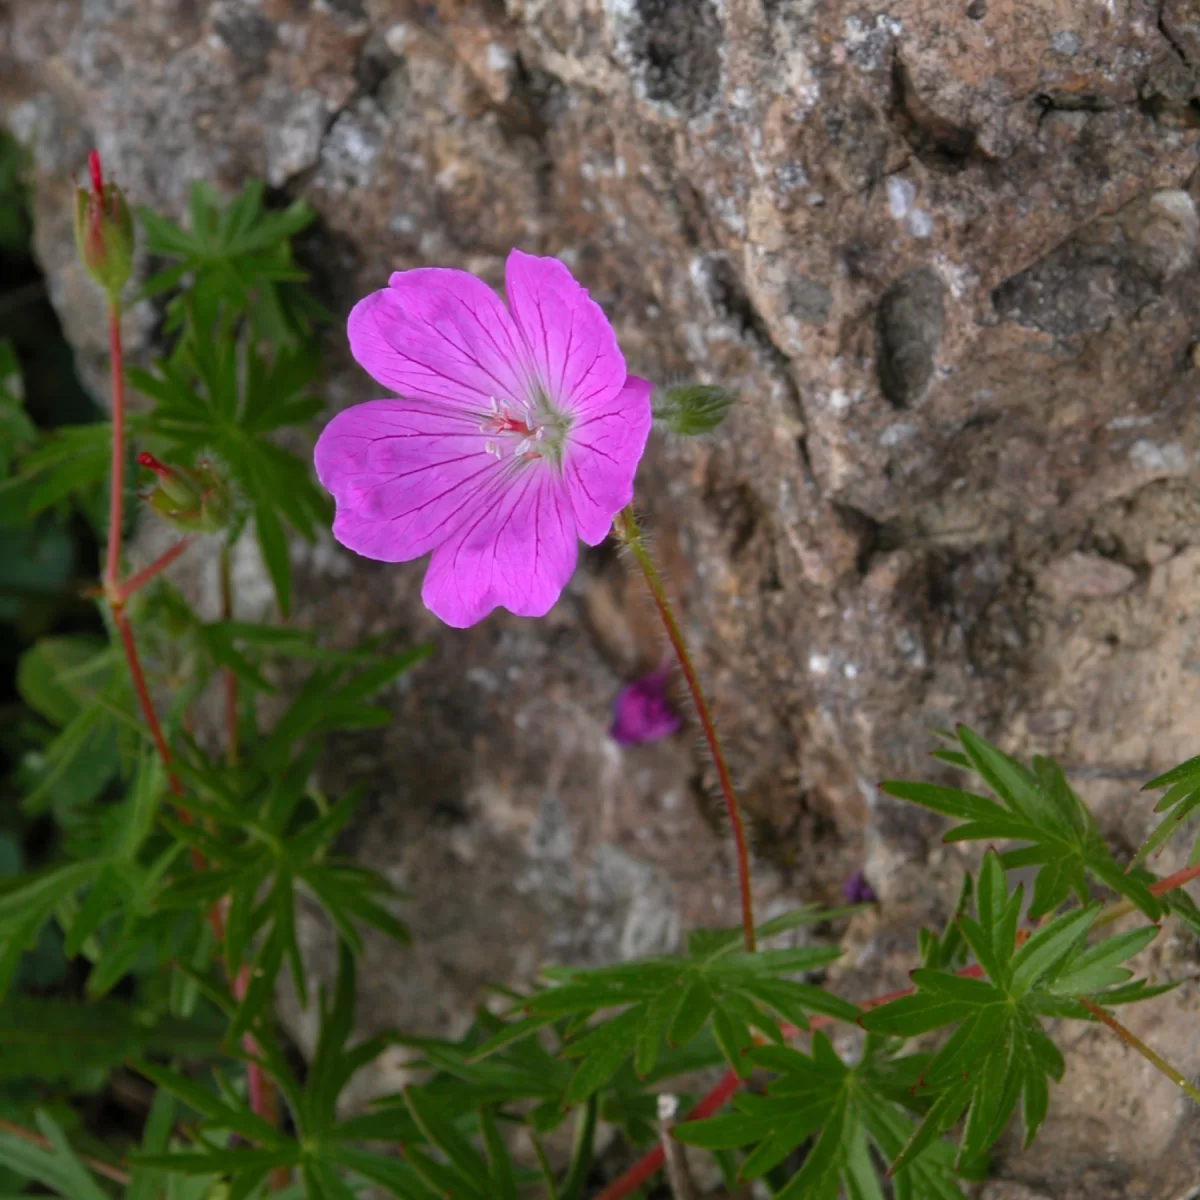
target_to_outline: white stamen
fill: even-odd
[[[493,441],[490,440],[485,443],[485,453],[498,459],[503,457],[500,447]]]

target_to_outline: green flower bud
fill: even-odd
[[[735,400],[734,395],[717,385],[687,384],[668,388],[653,406],[653,417],[665,424],[673,433],[682,436],[695,436],[711,432],[722,423]]]
[[[75,238],[80,259],[92,280],[114,300],[130,277],[134,244],[133,218],[117,184],[103,182],[99,157],[94,150],[89,155],[90,189],[76,188],[74,220]]]
[[[139,464],[154,472],[159,482],[147,498],[149,504],[163,520],[183,531],[205,533],[216,532],[227,524],[233,512],[232,500],[227,486],[210,464],[203,462],[192,468],[169,468],[147,452],[137,455]]]

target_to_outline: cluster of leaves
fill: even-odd
[[[51,632],[24,651],[14,677],[21,701],[16,762],[4,785],[20,795],[21,832],[42,821],[50,838],[0,837],[0,1172],[0,1191],[40,1188],[74,1200],[132,1200],[350,1199],[367,1186],[405,1200],[514,1200],[538,1190],[551,1200],[586,1200],[601,1121],[643,1150],[662,1141],[659,1093],[678,1096],[685,1115],[670,1136],[710,1152],[731,1189],[751,1179],[780,1199],[958,1200],[1019,1107],[1027,1141],[1035,1136],[1064,1063],[1044,1025],[1159,994],[1124,965],[1151,942],[1169,913],[1200,931],[1200,913],[1184,896],[1158,896],[1142,863],[1200,803],[1200,766],[1194,761],[1156,780],[1166,817],[1128,869],[1120,866],[1058,765],[1039,758],[1028,768],[964,728],[936,758],[980,778],[988,794],[935,783],[886,783],[887,792],[957,820],[946,840],[994,842],[943,932],[922,931],[909,992],[860,1007],[826,987],[840,922],[857,910],[799,909],[758,926],[759,951],[744,952],[739,930],[694,930],[683,952],[592,969],[548,967],[528,992],[501,991],[456,1041],[383,1032],[357,1039],[356,960],[368,935],[408,941],[389,881],[336,852],[359,795],[329,800],[315,782],[326,738],[387,723],[378,695],[423,658],[426,647],[393,651],[382,640],[336,650],[308,629],[199,615],[161,579],[132,597],[129,608],[173,750],[170,774],[146,735],[121,648],[101,608],[88,631]],[[311,538],[330,514],[305,459],[288,447],[319,409],[311,331],[322,314],[303,288],[290,243],[310,219],[302,203],[272,212],[258,184],[226,203],[197,186],[184,226],[141,212],[146,248],[162,265],[142,294],[162,306],[168,353],[126,379],[143,401],[127,422],[136,445],[182,468],[207,463],[225,478],[233,499],[219,554],[253,533],[284,614],[292,596],[287,533]],[[69,512],[105,532],[97,502],[109,470],[109,428],[101,421],[38,434],[23,405],[15,360],[0,347],[0,512],[17,515],[19,528]],[[136,1142],[101,1142],[70,1102],[133,1072],[155,1089]],[[423,1081],[350,1113],[343,1102],[350,1081],[395,1046]],[[317,910],[338,938],[337,979],[314,995],[298,929],[303,911]],[[230,684],[225,747],[212,749],[191,734],[187,714],[221,676]],[[313,1013],[316,1041],[302,1068],[276,1023],[273,998],[284,985]],[[669,393],[661,419],[712,424],[728,405],[718,388]],[[1146,923],[1102,936],[1103,892],[1113,893]],[[733,1107],[698,1106],[697,1092],[721,1071]],[[852,1052],[822,1032],[832,1023],[862,1031]],[[565,1122],[573,1126],[573,1149],[565,1157],[550,1149]],[[1031,896],[1007,879],[1015,870],[1034,871]]]
[[[355,809],[358,792],[331,802],[315,784],[316,766],[328,735],[378,727],[390,716],[374,698],[424,657],[427,647],[395,651],[379,638],[348,650],[329,647],[313,631],[232,619],[204,620],[160,578],[131,597],[127,607],[173,753],[173,786],[142,720],[119,639],[102,604],[87,618],[92,631],[53,632],[32,642],[14,665],[17,723],[3,785],[15,794],[13,831],[0,838],[0,1125],[26,1131],[0,1139],[4,1182],[30,1180],[69,1196],[104,1195],[124,1173],[132,1195],[207,1197],[219,1190],[223,1166],[187,1185],[186,1155],[171,1173],[113,1165],[118,1147],[97,1140],[66,1101],[105,1089],[139,1060],[146,1078],[170,1077],[147,1118],[144,1155],[172,1153],[181,1127],[225,1096],[233,1116],[217,1134],[204,1125],[202,1144],[236,1151],[236,1139],[265,1132],[262,1116],[243,1122],[246,1045],[264,1057],[261,1068],[291,1106],[287,1060],[276,1044],[271,1003],[285,962],[302,1004],[309,999],[296,929],[300,904],[320,909],[348,949],[360,952],[364,930],[407,941],[396,910],[402,898],[384,877],[336,855],[333,845]],[[291,592],[285,528],[311,538],[329,511],[304,456],[281,446],[279,434],[306,427],[321,403],[312,393],[320,365],[306,340],[320,311],[303,288],[288,240],[311,220],[302,204],[280,213],[265,209],[262,188],[252,184],[227,205],[202,187],[193,191],[188,230],[143,213],[149,251],[175,263],[150,279],[143,295],[164,298],[169,352],[146,370],[127,370],[126,381],[139,397],[127,423],[134,444],[179,467],[216,463],[236,501],[226,528],[214,536],[220,558],[253,532],[284,612]],[[102,420],[39,432],[27,413],[16,358],[0,343],[0,508],[23,546],[41,521],[86,521],[100,542],[106,532],[100,497],[110,468],[110,429]],[[209,751],[188,734],[187,710],[223,673],[236,681],[235,752]],[[290,1114],[299,1138],[326,1128],[347,1073],[322,1081],[320,1047],[305,1084],[321,1098]],[[187,1067],[233,1062],[236,1083],[214,1093],[163,1063]],[[354,973],[344,967],[335,1005],[320,1018],[329,1029],[349,1033]],[[320,1159],[290,1161],[308,1194],[339,1193]],[[281,677],[289,684],[268,727],[259,720],[260,697],[278,696]],[[104,1167],[96,1178],[77,1156],[72,1144]],[[235,1188],[246,1195],[263,1180],[251,1172]],[[278,1149],[275,1133],[254,1152]]]
[[[279,432],[306,425],[322,406],[311,390],[319,375],[319,359],[309,334],[322,311],[300,284],[305,277],[294,263],[289,239],[312,221],[311,211],[299,200],[282,213],[265,209],[262,184],[250,183],[226,206],[202,183],[193,188],[189,207],[190,227],[185,229],[145,210],[139,211],[149,253],[176,261],[145,284],[143,298],[152,299],[176,289],[166,305],[166,330],[174,338],[170,352],[149,369],[129,369],[127,382],[151,404],[130,414],[126,423],[142,448],[183,468],[207,460],[227,479],[240,502],[228,538],[235,543],[250,520],[284,616],[290,609],[290,574],[286,530],[312,541],[331,515],[329,500],[316,484],[307,460],[279,443]],[[22,489],[30,517],[100,488],[108,474],[111,457],[107,424],[61,426],[23,458],[9,486]]]

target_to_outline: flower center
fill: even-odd
[[[479,426],[480,432],[488,435],[484,450],[498,459],[511,457],[518,461],[549,460],[556,464],[561,462],[563,444],[571,422],[570,417],[555,408],[539,387],[530,400],[500,403],[495,397],[490,398],[490,412],[485,414]]]

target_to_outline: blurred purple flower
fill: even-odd
[[[866,879],[862,869],[857,869],[844,882],[841,888],[841,894],[848,904],[864,904],[877,902],[878,898],[872,887]]]
[[[682,723],[680,717],[672,709],[667,696],[668,670],[663,667],[623,687],[615,699],[609,735],[618,743],[624,745],[653,741],[667,737],[679,730]]]

